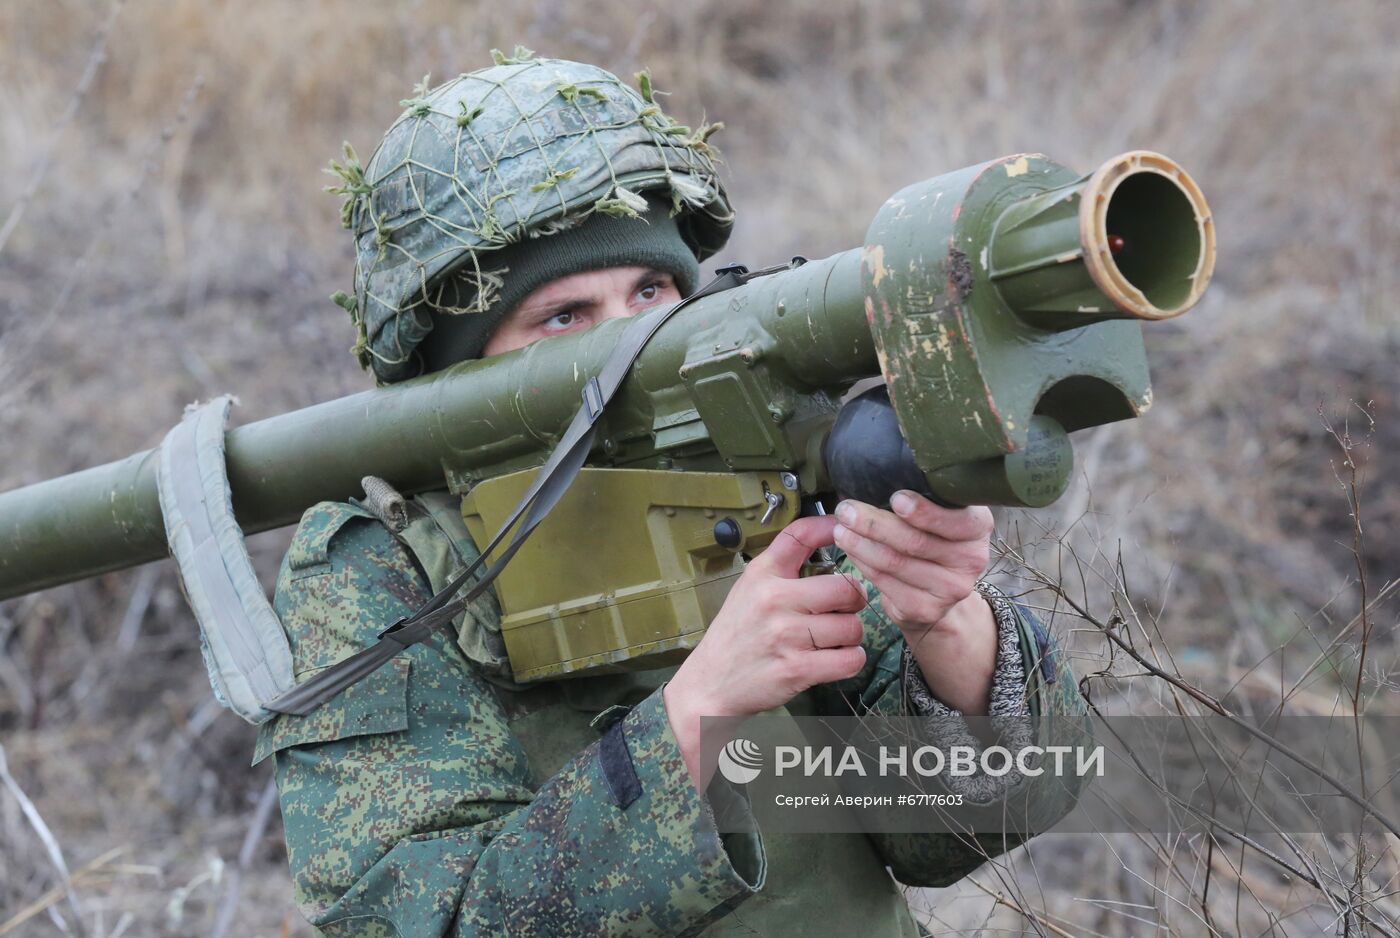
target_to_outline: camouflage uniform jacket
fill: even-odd
[[[297,904],[323,934],[336,936],[539,935],[772,935],[803,934],[920,935],[894,878],[907,885],[947,885],[1020,841],[1016,836],[720,834],[715,812],[748,812],[748,802],[721,779],[704,799],[695,791],[667,718],[660,688],[672,669],[516,686],[499,672],[499,609],[485,596],[462,618],[456,641],[442,634],[411,648],[307,717],[280,716],[260,728],[256,759],[273,754]],[[445,492],[415,499],[415,512],[435,518],[412,547],[357,504],[324,502],[306,511],[278,577],[275,606],[290,636],[299,680],[369,643],[381,628],[423,604],[439,581],[476,553]],[[1031,613],[988,591],[999,624],[1000,642],[992,708],[998,726],[1046,745],[1063,744],[1080,729],[1083,712],[1072,673]],[[873,602],[865,614],[867,665],[851,680],[814,688],[789,703],[790,713],[923,713],[976,746],[958,715],[933,698],[895,626],[880,612],[876,590],[866,581]],[[631,768],[622,790],[605,762],[620,755]],[[969,796],[979,798],[990,779],[973,777]],[[1010,781],[1035,789],[1040,778]]]

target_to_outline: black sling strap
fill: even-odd
[[[601,371],[584,385],[582,404],[550,456],[515,509],[477,559],[411,615],[400,619],[381,631],[375,643],[350,655],[265,705],[271,711],[296,715],[307,715],[351,685],[370,674],[407,647],[427,639],[435,629],[450,622],[486,590],[569,487],[592,449],[596,423],[650,339],[674,314],[696,300],[742,284],[755,277],[787,266],[751,272],[738,265],[721,269],[715,278],[695,293],[669,308],[631,320]],[[515,532],[497,560],[475,581],[464,595],[453,598],[479,571],[485,561],[514,527]]]

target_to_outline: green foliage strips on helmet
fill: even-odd
[[[429,91],[426,78],[363,168],[347,143],[345,163],[331,163],[342,184],[330,189],[345,196],[341,220],[356,234],[355,295],[337,294],[336,301],[350,312],[359,333],[355,354],[385,384],[416,376],[423,368],[414,352],[432,327],[433,313],[469,315],[487,311],[508,270],[492,263],[492,253],[512,244],[567,228],[595,212],[636,217],[647,208],[643,192],[668,199],[682,235],[700,260],[711,255],[726,243],[733,217],[706,139],[719,124],[693,129],[675,122],[657,106],[647,74],[639,74],[640,92],[603,69],[576,62],[538,58],[521,48],[510,58],[495,52],[496,65],[460,76]],[[450,278],[464,278],[473,289],[442,289]]]

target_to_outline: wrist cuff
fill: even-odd
[[[1026,671],[1022,654],[1018,617],[1013,603],[997,588],[982,581],[976,588],[991,607],[998,631],[997,654],[990,695],[989,716],[998,744],[1014,750],[1031,745],[1034,737],[1026,688]],[[980,756],[984,743],[973,733],[961,712],[949,707],[937,698],[935,690],[929,686],[907,642],[903,648],[902,667],[904,695],[909,711],[916,716],[924,717],[931,742],[945,750],[953,746],[970,746]],[[1014,771],[996,778],[981,773],[948,778],[950,790],[975,804],[985,804],[1001,797],[1021,780],[1021,773]]]

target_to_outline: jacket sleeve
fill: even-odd
[[[869,834],[877,849],[897,879],[908,886],[942,886],[955,882],[989,859],[1010,850],[1063,817],[1075,806],[1080,788],[1077,779],[1057,777],[1048,772],[1028,777],[1014,768],[1005,776],[993,778],[980,773],[962,778],[935,777],[924,781],[924,791],[961,796],[969,826],[961,833]],[[1085,746],[1092,740],[1085,706],[1069,663],[1035,614],[985,582],[977,587],[991,606],[998,629],[998,647],[989,723],[997,743],[1014,751],[1021,746]],[[838,571],[859,579],[871,600],[863,613],[867,665],[854,678],[813,689],[818,712],[835,715],[862,714],[920,718],[924,726],[924,738],[946,751],[953,746],[968,746],[979,753],[985,744],[981,734],[973,732],[961,714],[937,700],[937,688],[928,686],[899,630],[883,612],[878,589],[843,555],[839,554]],[[1015,815],[1021,822],[1002,826],[1001,819]]]
[[[263,725],[257,757],[274,756],[296,899],[307,917],[327,935],[687,934],[701,930],[762,886],[766,863],[757,834],[718,835],[711,804],[694,790],[657,690],[551,777],[537,782],[494,694],[449,639],[438,636],[407,651],[305,718],[283,715]],[[291,637],[300,680],[370,641],[377,631],[426,600],[429,588],[408,554],[381,525],[362,517],[354,507],[326,503],[307,513],[280,575],[275,605]],[[747,811],[747,804],[717,801],[714,809]]]

